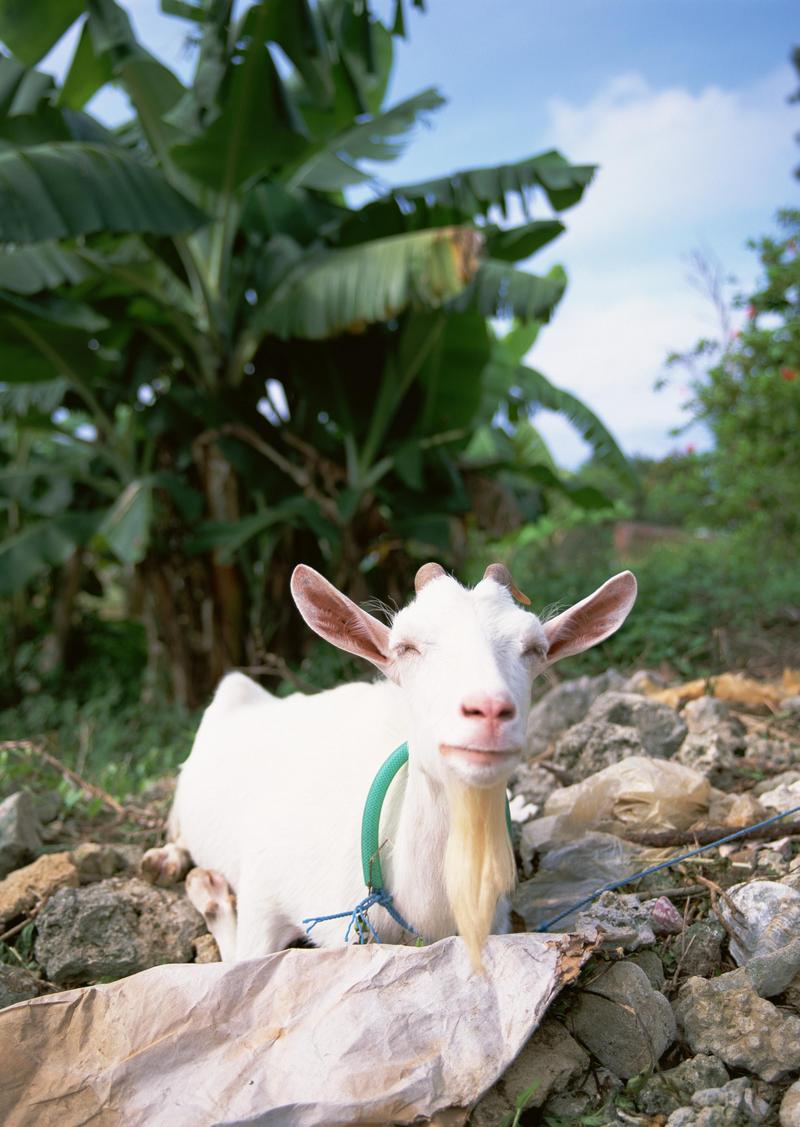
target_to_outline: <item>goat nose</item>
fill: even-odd
[[[506,721],[513,720],[516,715],[516,708],[510,697],[505,694],[497,694],[475,693],[464,698],[461,704],[461,715],[468,718],[495,721]]]

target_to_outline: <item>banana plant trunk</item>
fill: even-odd
[[[213,595],[212,604],[212,640],[208,673],[215,684],[229,669],[244,663],[245,623],[245,603],[243,579],[239,567],[222,559],[220,549],[212,551],[209,563]],[[196,454],[209,516],[212,521],[232,524],[240,518],[239,485],[234,469],[214,443],[200,445]]]
[[[208,702],[216,685],[225,673],[245,663],[246,605],[242,573],[237,566],[222,559],[219,551],[193,556],[185,551],[185,530],[177,519],[164,525],[160,549],[151,551],[137,568],[147,635],[148,657],[145,694],[156,692],[169,680],[174,701],[191,710]],[[205,514],[211,521],[231,523],[239,519],[239,485],[234,469],[213,442],[195,444],[194,457],[199,483],[205,499]]]

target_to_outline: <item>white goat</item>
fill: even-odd
[[[521,597],[504,565],[491,565],[475,589],[465,589],[434,563],[417,572],[415,600],[397,614],[390,628],[365,612],[309,567],[297,566],[291,584],[293,597],[307,625],[334,645],[371,661],[385,676],[375,683],[353,683],[315,695],[275,698],[239,672],[226,676],[205,713],[191,753],[182,769],[170,821],[170,844],[147,853],[143,870],[154,880],[168,884],[187,873],[187,894],[206,919],[224,960],[245,959],[281,949],[305,934],[304,920],[352,909],[365,895],[360,859],[360,824],[366,793],[378,769],[396,746],[408,741],[408,767],[390,788],[380,826],[380,858],[387,887],[399,914],[429,942],[460,932],[475,963],[489,930],[507,931],[506,893],[514,886],[514,864],[504,820],[505,786],[524,749],[532,681],[548,664],[601,642],[621,626],[636,599],[636,581],[630,572],[618,574],[582,602],[545,623],[515,604]],[[383,941],[412,943],[415,939],[380,906],[372,907],[370,921]],[[336,919],[317,924],[312,939],[324,946],[341,944],[347,921]]]

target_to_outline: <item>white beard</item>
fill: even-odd
[[[506,790],[504,782],[487,788],[472,787],[451,776],[447,785],[450,821],[444,868],[445,884],[451,909],[475,970],[482,970],[481,950],[490,931],[500,897],[512,890],[516,882],[516,866],[507,830],[505,812]]]

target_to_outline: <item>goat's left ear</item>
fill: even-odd
[[[392,664],[389,654],[389,628],[359,607],[313,569],[305,565],[298,565],[293,572],[290,585],[293,598],[305,622],[320,636],[339,648],[370,661],[387,675]]]
[[[611,578],[591,595],[543,625],[549,644],[547,659],[550,663],[581,652],[606,639],[622,625],[633,606],[637,593],[636,579],[629,570]]]

